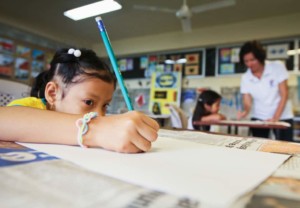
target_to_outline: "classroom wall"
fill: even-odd
[[[239,87],[240,83],[241,75],[232,75],[228,76],[209,77],[191,78],[184,78],[182,82],[182,87],[185,88],[210,88],[218,92],[220,92],[222,87]],[[150,79],[128,79],[130,80],[125,80],[126,86],[131,89],[149,89],[150,87]],[[299,76],[299,73],[289,72],[289,75],[288,84],[290,87],[294,87],[298,85],[297,77]]]
[[[261,40],[268,39],[290,37],[300,37],[300,13],[295,13],[289,15],[272,17],[263,19],[256,19],[248,21],[225,25],[199,29],[194,29],[192,33],[187,33],[177,32],[164,34],[160,34],[153,36],[149,36],[127,39],[111,42],[116,55],[123,55],[174,50],[179,50],[193,48],[197,48],[238,43],[242,43],[248,40],[257,39]],[[221,87],[238,87],[240,84],[240,79],[241,75],[231,75],[233,76],[228,76],[192,78],[187,78],[183,80],[183,88],[209,87],[219,92],[220,92]],[[128,88],[146,88],[150,86],[146,84],[149,81],[140,79],[129,80],[125,80]],[[297,86],[297,77],[298,75],[292,72],[288,82],[289,86]],[[106,56],[105,49],[102,44],[97,44],[93,46],[93,50],[104,52],[99,56]],[[143,83],[141,87],[141,82]]]
[[[116,55],[124,55],[141,53],[152,52],[190,48],[199,48],[207,46],[214,46],[223,44],[238,43],[253,39],[268,39],[295,36],[300,36],[300,13],[283,16],[261,19],[256,19],[254,20],[225,25],[199,29],[194,29],[192,33],[175,32],[142,37],[136,38],[126,39],[118,41],[111,41]],[[92,47],[96,51],[102,51],[102,54],[98,54],[101,56],[107,56],[103,44],[97,44]]]
[[[123,55],[162,51],[187,49],[230,44],[243,42],[252,39],[267,39],[289,37],[300,37],[300,12],[293,14],[253,20],[219,26],[210,27],[199,29],[194,29],[192,33],[176,32],[143,37],[126,39],[117,41],[111,41],[116,55]],[[230,76],[211,77],[199,78],[192,78],[183,80],[183,88],[208,87],[208,86],[219,92],[221,87],[226,86],[230,87],[239,86],[240,80],[240,75],[234,75]],[[139,81],[143,82],[142,88],[148,88],[150,86],[146,84],[149,80],[136,79],[132,80],[126,80],[126,84],[131,88],[141,88]],[[93,45],[92,48],[101,56],[107,56],[103,44],[99,43]],[[297,86],[297,82],[296,75],[292,74],[289,80],[289,86]],[[30,28],[21,27],[26,31],[34,32],[39,35],[44,36],[43,31],[34,31]],[[55,40],[64,42],[65,37],[56,36]],[[9,30],[16,33],[16,36],[21,35],[10,26],[4,26],[6,27],[10,27]],[[7,20],[5,21],[14,27],[17,23]],[[0,25],[2,29],[0,33],[7,31],[7,29],[3,29],[4,25]],[[53,38],[48,35],[47,38]]]

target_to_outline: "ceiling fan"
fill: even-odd
[[[195,14],[207,11],[235,5],[235,0],[220,0],[209,3],[204,4],[197,6],[192,7],[190,8],[187,4],[187,0],[183,0],[183,4],[179,10],[176,10],[168,8],[162,8],[154,6],[142,5],[134,5],[133,7],[134,9],[150,11],[156,12],[156,11],[160,12],[164,12],[171,13],[175,14],[178,19],[180,19],[183,31],[186,32],[190,32],[191,30],[191,20],[192,14]]]

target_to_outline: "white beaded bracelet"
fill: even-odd
[[[83,135],[85,135],[87,133],[88,129],[88,123],[89,123],[91,119],[96,118],[98,115],[99,114],[95,112],[91,112],[84,115],[83,118],[81,118],[76,121],[76,125],[78,129],[77,141],[80,147],[88,148],[87,147],[86,145],[83,145]]]

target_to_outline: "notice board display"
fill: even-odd
[[[151,82],[150,97],[149,108],[149,112],[151,112],[158,115],[161,114],[170,114],[169,110],[166,104],[173,104],[177,106],[181,105],[180,104],[181,88],[182,77],[180,72],[155,72],[153,73],[152,74]]]
[[[144,55],[133,57],[128,57],[118,58],[118,63],[120,70],[122,74],[125,79],[138,78],[152,78],[152,73],[157,72],[180,72],[184,76],[204,76],[205,53],[203,49],[202,49],[198,51],[186,52],[180,52],[176,53]]]
[[[246,67],[240,64],[239,53],[242,45],[237,46],[233,46],[221,47],[217,49],[217,67],[218,75],[228,75],[233,74],[244,73],[247,69]],[[283,62],[288,70],[291,71],[294,69],[294,57],[288,53],[290,50],[294,49],[294,40],[283,40],[281,41],[275,41],[261,42],[266,52],[266,60],[279,60]]]

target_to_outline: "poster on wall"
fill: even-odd
[[[271,45],[267,46],[267,59],[287,59],[289,57],[287,51],[288,53],[289,47],[289,45],[287,44],[277,44],[275,45]]]
[[[6,53],[12,54],[14,51],[14,42],[15,41],[11,40],[5,38],[1,38],[0,36],[0,51]]]
[[[9,77],[11,76],[13,72],[13,68],[14,58],[10,55],[0,54],[0,75],[4,76]]]
[[[199,54],[195,53],[197,54],[186,54],[185,56],[186,60],[186,64],[199,64]]]
[[[238,46],[232,46],[234,47],[219,48],[218,51],[218,65],[217,63],[218,70],[217,68],[218,75],[230,75],[238,73],[242,73],[246,71],[246,67],[245,67],[241,64],[240,63],[239,55],[240,51],[240,47]]]
[[[32,56],[33,60],[45,61],[44,60],[45,56],[45,52],[41,50],[35,49],[33,49],[32,52]]]
[[[175,72],[154,72],[153,74],[152,72],[151,82],[150,99],[149,106],[149,110],[151,113],[159,115],[160,114],[170,114],[170,112],[166,104],[173,104],[177,106],[181,105],[180,104],[181,86],[181,73]]]
[[[32,67],[31,76],[34,77],[34,78],[44,70],[44,62],[36,61],[32,61]]]
[[[120,71],[126,71],[127,64],[127,60],[125,59],[120,59],[118,62],[119,67]]]
[[[235,65],[232,63],[222,63],[224,64],[220,64],[220,74],[234,74],[235,69]]]
[[[148,65],[148,57],[146,56],[142,56],[144,57],[140,57],[140,69],[146,69]]]
[[[28,59],[22,58],[16,58],[15,63],[15,77],[18,79],[23,80],[27,80],[29,77],[29,71],[30,65]]]
[[[156,64],[155,63],[151,63],[149,64],[147,69],[145,69],[144,74],[145,79],[146,78],[150,78],[152,75],[156,70]]]
[[[172,69],[176,72],[182,72],[183,65],[181,64],[174,64],[174,69]]]
[[[20,56],[24,58],[30,58],[31,50],[30,48],[22,45],[17,45],[16,50],[17,57],[18,56]]]
[[[133,60],[132,58],[128,58],[127,61],[126,66],[126,70],[129,71],[134,69]]]
[[[232,48],[231,51],[231,62],[234,63],[239,63],[240,60],[239,59],[240,48]]]
[[[229,48],[224,48],[220,49],[220,62],[223,63],[229,63],[231,59],[231,49]]]
[[[198,75],[199,73],[199,66],[197,65],[186,65],[185,68],[185,75]]]

